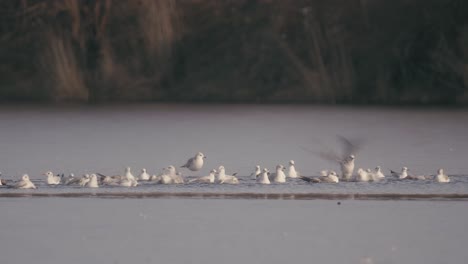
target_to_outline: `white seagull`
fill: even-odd
[[[324,170],[320,172],[322,173],[326,173],[325,172],[328,174],[325,176],[323,176],[323,174],[319,177],[310,177],[300,176],[299,178],[307,182],[318,183],[337,183],[339,182],[339,178],[336,173],[335,171],[327,171]]]
[[[56,176],[50,171],[47,172],[42,175],[47,176],[47,184],[50,185],[56,185],[60,184],[61,178],[60,176]]]
[[[435,178],[437,182],[442,183],[446,183],[450,182],[450,179],[448,175],[444,174],[444,170],[442,169],[438,169],[437,174]]]
[[[203,153],[199,152],[195,155],[195,156],[189,159],[185,164],[180,167],[185,168],[187,168],[192,171],[198,171],[203,167],[204,161],[204,160],[206,157]]]
[[[378,181],[384,179],[385,177],[385,176],[381,171],[381,167],[379,166],[377,166],[372,174],[371,174],[374,181]]]
[[[215,175],[217,171],[214,169],[212,170],[211,170],[208,176],[204,176],[189,180],[188,184],[189,183],[195,183],[193,182],[200,183],[214,183],[215,181]]]
[[[360,167],[357,171],[356,181],[361,182],[366,182],[371,181],[371,176],[369,172],[367,171],[365,171],[361,168]]]
[[[165,184],[180,184],[184,183],[184,180],[182,176],[179,172],[177,172],[175,167],[172,165],[171,165],[164,169],[164,170],[163,174],[156,177],[155,181],[158,183]]]
[[[262,184],[270,184],[270,180],[268,175],[269,173],[268,169],[266,168],[264,168],[261,174],[257,177],[256,182]]]
[[[256,165],[255,167],[255,171],[252,173],[251,173],[250,177],[254,179],[257,179],[258,175],[259,177],[262,172],[261,169],[259,165]]]
[[[284,172],[285,168],[283,165],[279,164],[276,167],[276,172],[272,174],[271,175],[272,181],[276,183],[285,183],[286,181],[286,176]]]
[[[236,176],[235,178],[236,173],[235,173],[232,175],[226,175],[225,172],[225,167],[223,166],[219,166],[218,171],[217,178],[217,182],[221,184],[225,183],[228,184],[238,184],[239,182],[237,178]]]
[[[15,183],[12,187],[18,189],[36,189],[36,187],[30,180],[28,175],[26,174],[24,174],[21,179],[21,180]]]
[[[88,182],[87,182],[86,186],[90,188],[98,188],[99,186],[97,178],[97,175],[95,174],[91,174],[91,175]]]
[[[147,172],[145,168],[143,168],[140,175],[139,174],[138,180],[145,181],[146,181],[150,180],[150,176]]]
[[[290,160],[289,163],[288,173],[288,177],[293,178],[297,178],[299,177],[299,173],[297,172],[295,168],[295,164],[294,160]]]
[[[403,167],[401,171],[401,173],[396,172],[392,170],[390,170],[390,171],[392,175],[392,176],[397,177],[399,178],[397,179],[404,179],[408,177],[408,169],[407,167]]]

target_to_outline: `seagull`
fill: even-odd
[[[86,186],[90,188],[97,188],[99,187],[98,183],[97,176],[96,174],[91,174],[91,175],[88,182],[87,182]]]
[[[90,180],[90,175],[88,174],[86,174],[82,176],[79,180],[78,184],[82,187],[86,186],[87,184]]]
[[[122,180],[130,180],[128,181],[136,182],[136,178],[134,176],[131,172],[131,168],[129,167],[128,166],[125,170],[125,174]]]
[[[290,160],[289,163],[288,173],[288,177],[293,178],[297,178],[299,177],[299,173],[297,172],[295,168],[295,164],[294,160]]]
[[[139,174],[138,180],[144,181],[148,181],[150,179],[150,175],[147,172],[145,168],[143,168],[140,175]]]
[[[61,181],[64,185],[67,185],[78,184],[80,180],[80,178],[76,177],[75,177],[73,173],[69,173],[71,174],[67,177],[60,177],[62,178]]]
[[[442,169],[438,169],[437,174],[435,178],[437,182],[442,183],[446,183],[450,182],[450,179],[448,175],[444,174],[444,170]]]
[[[279,164],[276,167],[276,172],[272,174],[271,175],[272,181],[276,183],[285,183],[286,181],[286,176],[284,172],[285,168],[283,165]]]
[[[12,187],[18,189],[36,189],[36,187],[30,180],[28,175],[26,174],[24,174],[21,179],[21,180],[14,184]]]
[[[171,165],[164,169],[164,173],[161,175],[156,177],[159,179],[155,180],[159,183],[164,184],[179,184],[184,183],[184,180],[182,176],[179,172],[177,172],[175,167],[172,165]]]
[[[327,174],[326,176],[315,177],[311,177],[299,176],[299,178],[307,182],[316,183],[338,183],[339,181],[339,179],[335,171],[327,171],[326,170]],[[324,172],[326,171],[321,171]]]
[[[136,179],[131,172],[131,168],[129,167],[128,166],[125,170],[125,174],[122,179],[118,182],[118,185],[125,187],[135,187],[139,184],[138,183]]]
[[[385,177],[385,176],[381,171],[381,167],[379,166],[377,166],[372,174],[371,174],[374,181],[378,181],[384,179]]]
[[[217,171],[214,169],[212,170],[211,170],[208,176],[205,176],[199,177],[195,179],[190,180],[188,183],[195,183],[193,182],[200,183],[214,183],[215,179],[215,175]]]
[[[407,167],[403,167],[401,171],[401,173],[396,172],[392,170],[390,170],[390,171],[393,177],[394,176],[399,178],[397,179],[404,179],[408,177],[408,169]]]
[[[259,165],[257,165],[255,166],[255,170],[250,176],[251,178],[256,179],[257,179],[258,175],[259,177],[262,172],[261,169]]]
[[[7,182],[5,180],[1,179],[0,180],[0,186],[5,185],[7,185]],[[0,172],[0,178],[2,176],[2,172]]]
[[[47,176],[47,184],[50,185],[56,185],[60,184],[61,178],[60,176],[54,176],[54,174],[50,171],[47,172],[42,175]]]
[[[267,168],[264,168],[261,174],[257,177],[256,182],[262,184],[270,184],[270,180],[268,176],[269,176],[269,172]]]
[[[359,182],[367,182],[371,180],[371,178],[369,174],[370,174],[369,171],[365,171],[361,168],[360,167],[357,171],[357,175],[356,180]]]
[[[352,142],[348,139],[344,137],[338,136],[338,140],[341,142],[343,151],[341,156],[336,153],[331,151],[325,152],[320,152],[320,157],[324,159],[329,161],[336,162],[340,165],[340,170],[341,168],[342,176],[341,174],[343,180],[347,181],[351,180],[353,174],[355,163],[355,154],[360,148],[361,143],[357,142]]]
[[[237,178],[237,177],[234,176],[238,173],[234,173],[233,175],[226,175],[225,172],[225,167],[223,166],[219,166],[218,171],[217,178],[217,182],[221,184],[225,183],[228,184],[238,184],[239,182]]]
[[[195,156],[189,159],[185,164],[180,167],[185,168],[187,168],[192,171],[198,171],[203,167],[204,161],[204,160],[206,157],[203,153],[199,152],[195,155]]]

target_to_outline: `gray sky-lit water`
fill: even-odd
[[[38,199],[16,198],[0,198],[0,205],[3,210],[0,233],[0,263],[16,264],[31,263],[39,264],[126,263],[310,263],[391,264],[405,263],[418,264],[466,263],[468,238],[466,223],[468,213],[467,202],[399,201],[345,201],[339,206],[336,201],[221,200],[151,199],[114,199],[46,198]]]
[[[306,175],[317,175],[319,170],[329,168],[338,169],[335,164],[325,161],[312,153],[330,149],[338,151],[341,147],[336,140],[336,134],[364,141],[361,151],[357,153],[356,167],[371,168],[380,165],[387,172],[388,167],[397,170],[406,165],[416,174],[434,174],[437,168],[443,167],[448,174],[468,175],[468,139],[468,110],[396,108],[297,106],[282,105],[278,106],[232,105],[127,105],[122,106],[86,106],[64,107],[26,106],[4,106],[0,108],[0,161],[0,169],[7,178],[16,178],[26,172],[34,179],[44,179],[40,174],[48,170],[58,173],[74,173],[78,175],[89,172],[99,172],[107,174],[121,173],[126,166],[132,166],[136,175],[143,166],[151,173],[158,173],[162,168],[172,164],[179,166],[198,151],[204,152],[207,157],[204,169],[194,175],[207,175],[209,170],[223,164],[227,169],[227,173],[238,172],[241,176],[250,174],[256,163],[273,171],[276,164],[286,165],[290,159],[295,159],[297,169]],[[291,183],[287,188],[306,188],[299,184]]]

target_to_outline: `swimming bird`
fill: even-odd
[[[24,174],[21,179],[21,180],[15,183],[12,187],[18,189],[36,189],[36,187],[30,180],[29,176],[26,174]]]
[[[385,176],[381,171],[381,167],[379,166],[377,166],[372,174],[371,174],[374,181],[378,181],[384,179],[385,177]]]
[[[97,175],[95,174],[91,174],[91,175],[88,182],[87,182],[86,186],[90,188],[98,188],[99,186],[97,178]]]
[[[204,176],[189,180],[188,184],[189,183],[214,183],[215,181],[215,175],[217,171],[214,169],[212,170],[211,170],[208,176]]]
[[[438,169],[437,174],[435,178],[437,182],[442,183],[446,183],[450,182],[450,179],[448,175],[444,174],[444,170],[442,169]]]
[[[47,176],[47,184],[50,185],[56,185],[60,184],[61,178],[60,176],[56,176],[50,171],[47,172],[42,175]]]
[[[184,179],[180,173],[176,171],[176,168],[172,165],[171,165],[164,169],[164,173],[158,177],[157,183],[166,184],[180,184],[184,183]]]
[[[90,175],[88,174],[83,175],[81,178],[80,178],[78,182],[79,186],[83,187],[87,185],[87,184],[90,180]]]
[[[403,167],[401,171],[401,173],[396,172],[392,170],[390,170],[390,171],[392,175],[392,176],[397,177],[399,178],[397,179],[404,179],[408,177],[408,169],[407,167]]]
[[[148,181],[150,179],[150,175],[147,172],[145,168],[143,168],[140,175],[139,174],[138,180],[144,181]]]
[[[68,177],[62,176],[61,179],[62,184],[67,185],[69,185],[78,184],[80,180],[80,178],[76,177],[75,176],[73,173],[70,173]]]
[[[297,172],[295,168],[295,164],[294,160],[290,160],[289,163],[288,173],[288,177],[293,178],[297,178],[299,177],[299,173]]]
[[[204,160],[206,157],[203,153],[199,152],[195,155],[195,156],[187,160],[186,164],[185,164],[181,166],[183,168],[187,168],[192,171],[198,171],[203,167],[204,161]]]
[[[237,177],[234,176],[238,173],[234,173],[233,175],[226,175],[224,166],[219,166],[218,170],[217,179],[216,178],[217,183],[224,184],[222,183],[231,184],[238,184],[239,182],[237,178]]]
[[[339,178],[336,172],[334,171],[330,171],[328,175],[326,176],[321,178],[322,182],[331,183],[337,183],[339,182]]]
[[[256,178],[262,173],[261,169],[259,165],[256,165],[255,167],[255,171],[252,173],[251,173],[250,177],[254,179],[258,179]]]
[[[285,183],[286,181],[286,176],[284,172],[285,168],[283,165],[279,164],[276,167],[276,172],[270,175],[271,178],[273,182],[278,183]]]
[[[368,171],[365,171],[361,168],[360,167],[357,171],[356,181],[363,182],[367,182],[371,180],[371,178]]]
[[[335,171],[327,171],[326,170],[327,174],[326,176],[315,177],[311,177],[299,176],[299,178],[307,182],[316,183],[338,183],[339,181],[339,179]],[[324,172],[326,171],[321,171]]]
[[[261,174],[257,177],[256,182],[262,184],[270,184],[269,173],[268,169],[266,168],[264,168]]]
[[[0,186],[5,185],[7,185],[7,182],[5,180],[1,179],[0,180]],[[2,176],[2,172],[0,172],[0,178]]]

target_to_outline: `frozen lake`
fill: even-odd
[[[336,201],[236,200],[150,199],[30,198],[0,198],[2,212],[0,235],[0,249],[1,263],[15,264],[32,263],[38,264],[127,263],[306,263],[396,264],[401,263],[422,264],[465,263],[467,258],[468,230],[465,225],[468,214],[468,202],[402,201],[344,201],[338,206]]]

